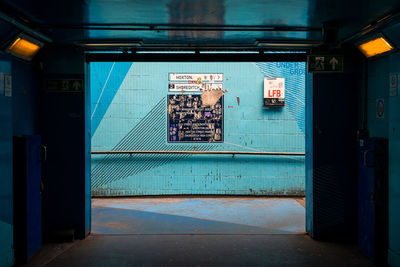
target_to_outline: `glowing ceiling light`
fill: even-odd
[[[27,60],[31,60],[37,53],[43,45],[42,43],[34,39],[21,34],[15,39],[7,49],[8,52],[13,55],[21,58]]]
[[[358,45],[358,49],[368,58],[370,58],[390,51],[394,50],[394,47],[383,37],[381,36],[362,43]]]

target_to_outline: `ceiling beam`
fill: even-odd
[[[307,53],[274,53],[244,54],[240,53],[236,54],[203,54],[199,53],[191,54],[179,54],[175,53],[171,54],[155,53],[148,54],[132,53],[88,53],[86,56],[86,62],[96,62],[94,61],[103,62],[305,62],[307,59]]]
[[[24,23],[14,17],[7,14],[1,11],[0,12],[0,19],[11,25],[16,28],[32,36],[42,40],[43,41],[50,43],[52,42],[52,39],[40,32],[33,29]]]

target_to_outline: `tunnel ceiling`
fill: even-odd
[[[145,44],[253,44],[258,40],[321,40],[323,23],[328,22],[339,27],[339,38],[343,39],[356,32],[369,23],[395,11],[400,7],[400,1],[396,0],[358,0],[354,1],[348,0],[253,0],[246,3],[242,0],[119,0],[112,1],[108,0],[46,0],[42,1],[22,0],[5,0],[1,7],[7,15],[18,18],[30,27],[46,34],[58,43],[70,43],[75,41],[92,40],[140,40]]]

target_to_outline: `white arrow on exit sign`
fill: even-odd
[[[329,62],[329,64],[333,65],[332,66],[332,70],[335,70],[336,68],[337,63],[338,65],[338,61],[334,56]]]

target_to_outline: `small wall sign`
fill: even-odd
[[[399,78],[397,73],[391,73],[389,79],[390,83],[389,90],[389,96],[397,96],[398,94]]]
[[[12,97],[12,76],[10,75],[5,74],[4,77],[4,95],[7,97]]]
[[[269,78],[265,77],[264,80],[264,106],[284,106],[285,100],[285,79],[283,78]]]
[[[376,100],[376,118],[381,119],[385,118],[384,117],[385,109],[384,99],[380,98]]]

